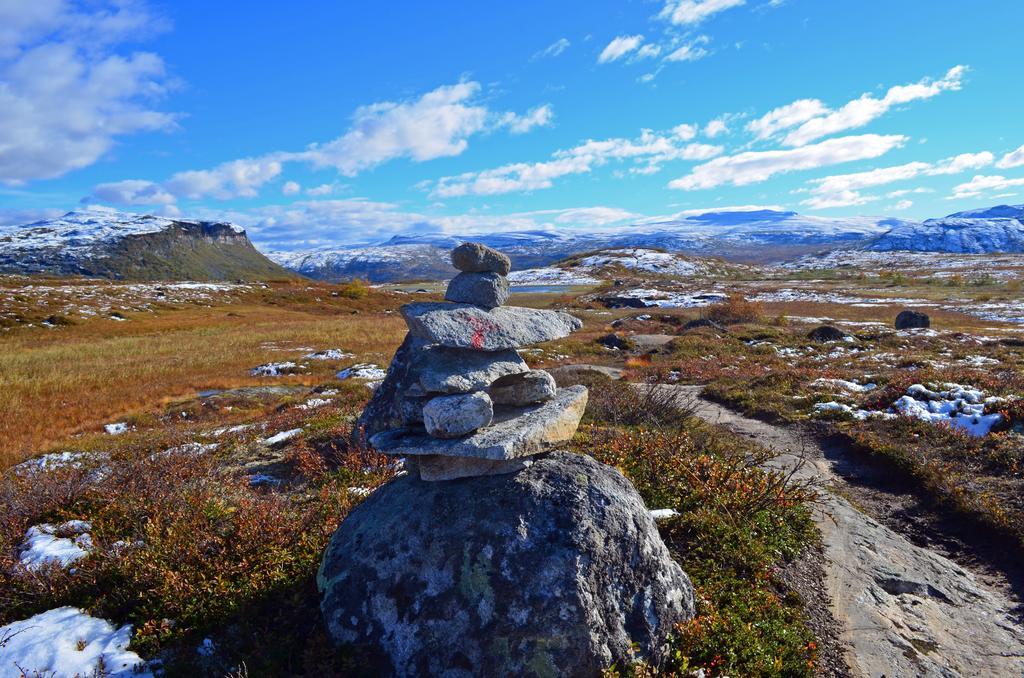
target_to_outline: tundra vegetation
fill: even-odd
[[[349,283],[338,285],[292,281],[194,286],[11,277],[0,281],[0,626],[66,605],[133,628],[131,649],[170,675],[358,675],[360,658],[330,645],[320,620],[315,581],[320,556],[335,527],[362,498],[401,471],[392,461],[350,441],[351,426],[405,331],[396,309],[410,300],[435,300],[437,295]],[[874,461],[898,470],[921,496],[995,534],[1009,536],[1008,548],[1024,552],[1022,462],[1024,336],[1008,316],[1020,303],[1019,276],[942,278],[919,272],[733,270],[694,279],[651,278],[617,268],[606,282],[562,293],[515,296],[516,305],[569,309],[586,323],[578,334],[524,353],[532,368],[591,362],[625,369],[628,382],[706,385],[706,395],[752,415],[844,440]],[[588,377],[592,395],[585,421],[569,448],[617,467],[632,480],[650,508],[678,512],[659,524],[662,536],[698,590],[698,615],[674,634],[670,671],[678,676],[702,667],[710,675],[814,675],[821,657],[802,599],[781,574],[817,541],[810,515],[816,491],[767,465],[773,452],[692,416],[690,404],[670,392]],[[74,563],[28,568],[21,558],[30,527],[88,520],[91,545]],[[985,435],[911,415],[895,406],[904,397],[941,400],[951,383],[978,392],[979,417],[999,415]],[[671,294],[718,294],[716,304],[611,308],[595,299],[632,287],[655,287]],[[933,319],[929,329],[895,331],[892,319],[906,307],[922,307]],[[850,337],[825,344],[808,339],[809,331],[827,323]],[[609,666],[609,675],[648,675],[646,666]],[[616,350],[595,341],[613,332],[630,342]],[[652,334],[669,338],[653,347],[640,339]],[[686,324],[704,318],[715,326]]]

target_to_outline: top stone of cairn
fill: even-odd
[[[509,257],[485,245],[478,243],[466,242],[454,248],[451,254],[451,260],[454,267],[460,271],[474,273],[494,272],[502,276],[507,275],[512,267]]]

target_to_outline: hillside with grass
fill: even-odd
[[[294,278],[298,275],[281,267],[256,250],[243,229],[228,223],[163,218],[101,210],[88,210],[68,213],[61,218],[0,230],[0,272],[9,273],[96,277],[123,280],[262,280]]]

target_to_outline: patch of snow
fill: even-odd
[[[962,359],[959,362],[964,365],[975,367],[980,367],[999,364],[1001,362],[996,359],[983,356],[979,356],[969,356]]]
[[[296,428],[280,432],[262,441],[264,445],[271,446],[277,445],[287,441],[297,436],[302,433],[303,428]]]
[[[88,555],[93,549],[92,537],[88,532],[91,528],[91,524],[85,521],[75,520],[58,525],[46,523],[30,527],[27,532],[20,548],[19,560],[28,570],[35,571],[47,565],[55,563],[66,568],[74,562]]]
[[[386,377],[386,371],[375,364],[365,363],[360,363],[341,370],[336,375],[337,378],[342,380],[349,379],[355,379],[375,381],[382,380]]]
[[[318,398],[311,398],[304,403],[297,405],[295,409],[308,410],[314,409],[328,405],[332,402],[328,399]]]
[[[677,254],[641,248],[616,250],[586,257],[579,260],[580,266],[588,268],[598,268],[614,265],[621,266],[630,270],[677,276],[691,276],[706,273],[708,270],[706,266],[689,260]]]
[[[333,361],[343,360],[353,358],[354,354],[345,352],[341,349],[334,348],[336,349],[328,349],[309,353],[303,356],[303,359],[308,360]]]
[[[128,650],[133,628],[128,624],[117,629],[107,621],[92,617],[79,609],[71,607],[61,607],[0,627],[0,678],[18,678],[24,674],[63,677],[100,675],[110,678],[153,678],[153,674],[137,654]]]
[[[658,509],[650,510],[649,512],[652,518],[656,521],[666,520],[680,515],[679,511],[669,508],[664,509]]]
[[[946,425],[962,430],[975,437],[982,437],[988,434],[995,425],[1001,421],[1001,415],[997,413],[985,414],[986,405],[1002,402],[1002,398],[991,397],[985,398],[982,391],[970,387],[952,383],[943,384],[944,391],[932,390],[921,384],[912,385],[904,395],[894,403],[893,408],[904,415],[933,423]]]
[[[368,496],[373,490],[370,488],[353,486],[347,488],[347,492],[353,496],[362,497]]]
[[[695,308],[708,306],[722,301],[727,298],[727,294],[716,292],[703,292],[691,293],[673,292],[648,288],[638,288],[611,294],[615,297],[638,299],[647,307],[674,308]]]
[[[811,387],[830,387],[839,388],[845,391],[857,393],[863,393],[877,388],[877,385],[873,383],[864,384],[860,384],[855,381],[850,381],[839,379],[820,378],[811,383]]]
[[[129,426],[127,422],[118,422],[105,425],[104,428],[105,432],[110,435],[117,435],[125,433],[129,430]]]
[[[571,269],[566,269],[554,267],[543,267],[510,272],[507,278],[511,286],[540,285],[588,285],[599,284],[599,280],[585,273]]]
[[[20,475],[28,473],[49,471],[66,467],[76,467],[80,466],[81,460],[86,456],[85,453],[78,451],[63,451],[65,452],[51,453],[27,460],[15,466],[13,470]]]
[[[253,368],[250,372],[251,376],[270,377],[277,377],[289,374],[294,374],[304,369],[304,366],[298,364],[290,361],[285,362],[267,363]]]

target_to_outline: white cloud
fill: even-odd
[[[671,131],[674,135],[683,141],[689,141],[696,137],[698,130],[697,126],[692,124],[684,124],[686,123],[675,126]]]
[[[729,131],[727,124],[724,118],[719,118],[709,122],[705,127],[704,132],[705,135],[710,138],[714,138]]]
[[[507,126],[510,132],[514,134],[521,134],[526,133],[537,127],[541,127],[550,125],[554,118],[553,109],[548,103],[534,108],[522,115],[517,114],[513,112],[507,112],[502,116],[498,126]]]
[[[137,51],[125,54],[118,53],[123,42],[147,37],[163,26],[163,22],[151,16],[142,3],[97,0],[78,10],[72,3],[59,0],[7,1],[0,3],[0,111],[4,112],[0,131],[0,182],[19,184],[30,180],[53,178],[90,165],[102,158],[122,136],[173,127],[174,115],[153,110],[153,103],[164,95],[169,85],[162,59],[154,53]]]
[[[977,169],[991,165],[994,161],[994,155],[988,151],[977,153],[965,153],[939,162],[934,165],[925,172],[927,175],[948,175],[957,174],[970,169]]]
[[[658,171],[662,163],[674,160],[704,160],[722,153],[722,147],[697,143],[688,143],[676,136],[658,134],[645,129],[637,139],[614,138],[603,140],[590,140],[573,148],[555,152],[550,160],[533,163],[512,163],[494,169],[441,178],[433,186],[431,196],[446,198],[470,195],[491,195],[550,188],[555,179],[570,175],[586,173],[613,160],[634,162],[648,173]]]
[[[710,39],[706,36],[700,36],[691,42],[682,45],[674,50],[665,57],[663,61],[670,62],[697,61],[710,53],[702,45],[707,44]]]
[[[245,210],[199,210],[192,217],[225,220],[245,226],[251,238],[264,250],[290,250],[342,244],[376,243],[398,234],[422,234],[427,233],[458,234],[491,233],[500,231],[605,227],[641,216],[618,208],[599,206],[546,210],[500,215],[469,213],[456,216],[434,215],[402,211],[397,204],[354,198],[342,200],[318,200],[300,201],[286,205],[268,205]]]
[[[553,216],[553,221],[558,224],[566,224],[580,226],[603,226],[624,221],[637,219],[643,216],[620,208],[598,206],[596,207],[572,208],[557,210],[540,210],[522,213],[518,216],[531,217],[540,217]]]
[[[669,0],[659,15],[659,17],[669,20],[672,24],[683,25],[697,24],[716,13],[745,4],[745,0]]]
[[[0,208],[0,227],[9,226],[19,226],[46,219],[56,218],[66,211],[54,208],[30,209]]]
[[[238,197],[256,197],[261,186],[280,175],[282,168],[281,162],[272,155],[259,158],[248,158],[226,162],[208,170],[193,170],[176,173],[165,184],[167,190],[177,196],[192,199],[199,199],[207,196],[219,199],[230,199]]]
[[[552,58],[561,55],[565,50],[569,48],[571,44],[569,40],[563,37],[553,43],[544,49],[539,51],[533,55],[532,59],[536,60],[544,58]]]
[[[784,144],[792,146],[800,146],[832,134],[864,126],[887,112],[896,106],[918,100],[931,98],[945,91],[955,91],[961,89],[963,76],[967,70],[966,66],[959,65],[950,69],[941,79],[933,80],[927,78],[913,84],[891,87],[882,98],[877,98],[870,94],[864,94],[858,98],[849,102],[839,109],[809,119],[801,123],[784,137]]]
[[[640,47],[644,39],[642,35],[634,35],[632,36],[619,36],[614,38],[604,49],[598,57],[598,63],[608,63],[619,59]]]
[[[209,169],[178,172],[161,184],[163,191],[179,198],[198,199],[209,197],[223,200],[244,197],[256,197],[261,187],[281,174],[284,162],[305,162],[318,169],[330,167],[350,176],[392,159],[404,157],[419,161],[460,154],[468,145],[468,137],[479,132],[506,127],[515,135],[552,122],[553,114],[550,104],[539,106],[522,115],[514,113],[497,113],[475,102],[481,86],[475,82],[461,82],[455,85],[442,86],[414,100],[399,103],[383,102],[361,107],[356,110],[351,127],[343,136],[323,144],[315,144],[300,152],[278,151],[255,157],[228,161]]]
[[[468,138],[487,128],[488,108],[475,102],[480,90],[480,83],[464,81],[454,85],[442,86],[412,101],[396,102],[382,102],[359,107],[354,114],[349,131],[333,141],[312,145],[307,151],[290,155],[289,159],[307,160],[317,167],[333,167],[346,176],[353,176],[362,171],[397,158],[409,158],[418,162],[461,154],[468,146]]]
[[[1001,169],[1008,169],[1024,165],[1024,144],[1021,147],[1003,156],[999,161],[996,166]]]
[[[670,182],[669,187],[684,190],[706,189],[728,184],[739,186],[764,181],[777,174],[828,166],[851,161],[878,157],[905,143],[907,137],[900,135],[869,135],[841,137],[794,149],[765,151],[751,151],[715,159],[694,168],[690,174]]]
[[[910,208],[914,204],[912,200],[906,199],[908,200],[902,200],[893,205],[892,209],[898,211],[902,211]]]
[[[820,101],[816,99],[801,99],[773,110],[761,117],[748,123],[746,129],[760,139],[766,139],[783,129],[787,129],[828,113],[827,107]]]
[[[306,189],[305,194],[309,196],[319,197],[329,195],[335,191],[337,187],[332,184],[322,184],[317,186]]]
[[[956,199],[977,197],[987,192],[1000,191],[1015,187],[1024,186],[1024,178],[1009,179],[1003,176],[995,175],[976,175],[970,181],[954,187],[952,198]]]
[[[661,52],[661,46],[654,44],[644,44],[636,53],[636,59],[656,58]]]
[[[922,175],[931,176],[957,174],[969,169],[975,169],[989,165],[993,162],[994,156],[988,152],[966,153],[942,160],[936,163],[912,162],[901,165],[874,169],[868,171],[832,176],[811,180],[811,197],[802,203],[816,208],[858,205],[874,199],[859,195],[859,190],[912,179]],[[894,193],[889,197],[897,197]]]
[[[143,180],[124,180],[122,181],[100,184],[93,188],[93,196],[97,201],[108,202],[123,205],[140,205],[169,204],[175,202],[176,197],[154,182]]]
[[[287,181],[282,187],[282,193],[285,195],[293,195],[298,194],[301,190],[301,185],[294,181]]]

